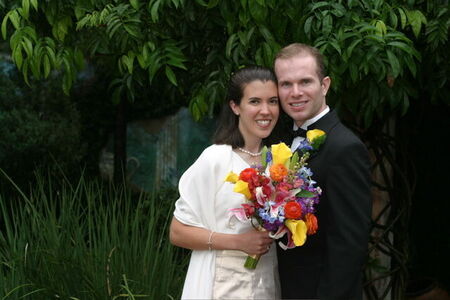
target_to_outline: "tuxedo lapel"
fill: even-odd
[[[334,127],[340,122],[336,112],[333,109],[317,121],[312,124],[308,126],[308,130],[317,129],[323,130],[327,135],[331,133]],[[321,149],[320,148],[316,151],[312,151],[308,160],[311,161],[316,157]],[[325,144],[321,146],[321,148],[325,146],[326,142],[326,140],[325,139]]]
[[[339,123],[339,119],[335,110],[331,110],[330,112],[325,115],[317,121],[309,126],[308,125],[308,130],[314,129],[318,129],[323,130],[327,135],[331,132],[333,127],[334,127]]]

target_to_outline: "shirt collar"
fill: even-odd
[[[301,128],[306,130],[308,126],[316,122],[317,121],[326,114],[330,111],[330,110],[329,106],[326,106],[326,108],[324,110],[314,117],[305,121],[302,125]],[[294,131],[298,129],[299,128],[294,121],[293,128]]]

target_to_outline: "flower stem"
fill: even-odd
[[[248,269],[255,269],[259,261],[260,255],[249,255],[246,260],[245,262],[244,267]]]

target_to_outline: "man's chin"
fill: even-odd
[[[298,126],[300,126],[308,119],[308,115],[304,112],[298,113],[300,112],[295,112],[289,111],[291,112],[286,112],[294,121]]]

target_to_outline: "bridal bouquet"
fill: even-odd
[[[286,144],[282,143],[263,148],[261,166],[248,168],[241,171],[240,175],[230,172],[224,180],[234,184],[234,191],[245,195],[246,201],[238,208],[230,208],[230,213],[238,219],[242,221],[250,219],[256,223],[259,230],[266,230],[271,232],[271,238],[278,239],[287,234],[287,244],[278,243],[284,250],[304,245],[307,235],[315,234],[318,229],[318,221],[315,215],[315,209],[322,191],[311,178],[312,172],[307,166],[307,160],[312,152],[316,151],[325,140],[326,136],[325,132],[316,129],[307,131],[307,138],[301,143],[294,154]],[[247,258],[244,267],[251,269],[255,269],[260,257],[255,255]],[[268,173],[266,169],[269,164]]]

